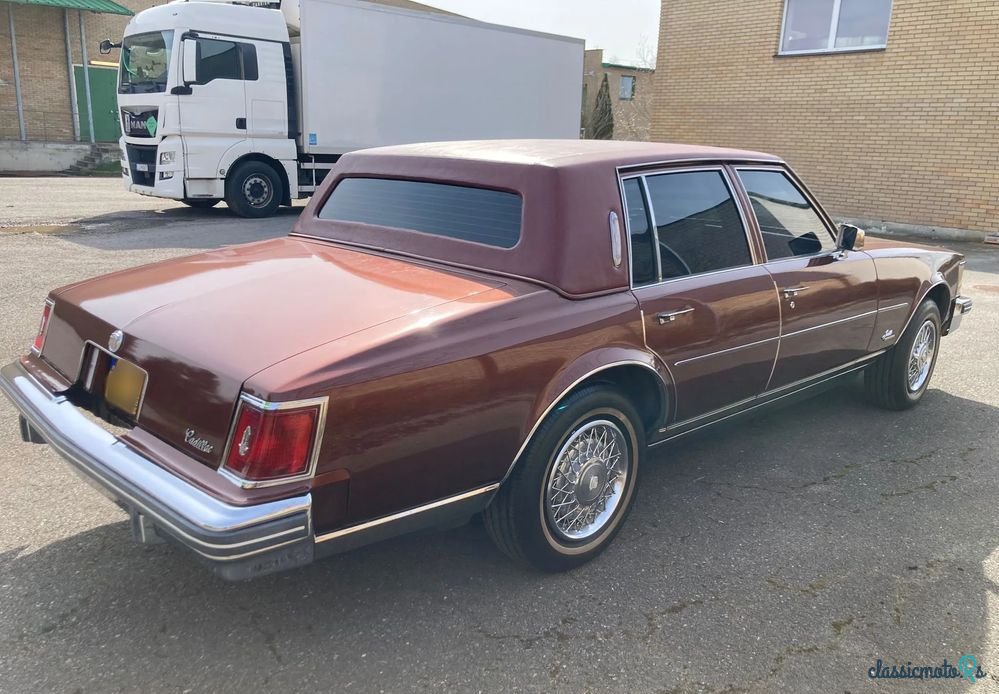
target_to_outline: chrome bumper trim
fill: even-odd
[[[225,578],[242,579],[311,562],[314,554],[310,494],[249,506],[237,506],[225,503],[164,469],[129,447],[116,437],[90,421],[65,397],[52,395],[33,379],[19,361],[0,368],[0,389],[13,403],[30,428],[39,435],[80,474],[127,509],[134,519],[143,516],[151,520],[157,531],[195,552]]]
[[[959,296],[954,299],[952,303],[950,319],[945,327],[944,334],[946,335],[952,333],[959,328],[963,316],[970,312],[973,306],[973,300],[969,297],[963,296]]]

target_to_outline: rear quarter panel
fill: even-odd
[[[314,521],[320,531],[383,516],[501,480],[506,474],[532,428],[547,406],[581,375],[612,360],[639,359],[651,362],[643,341],[639,309],[630,291],[583,300],[568,300],[551,291],[532,288],[525,293],[502,296],[509,290],[500,290],[477,311],[448,304],[410,319],[402,318],[306,352],[261,372],[247,383],[248,390],[268,399],[280,400],[329,392],[330,404],[314,494]],[[343,480],[348,480],[349,498],[346,509],[342,508]],[[329,476],[337,480],[341,493],[321,483]]]

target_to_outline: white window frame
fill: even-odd
[[[893,10],[893,0],[889,1],[889,20],[884,42],[880,44],[874,44],[862,46],[840,47],[835,47],[840,16],[841,0],[833,0],[833,5],[826,48],[813,48],[797,50],[785,50],[784,45],[789,7],[793,0],[784,0],[784,8],[779,39],[778,55],[797,55],[858,52],[880,50],[887,49],[887,42],[891,24],[891,18]]]
[[[637,89],[637,80],[635,75],[619,75],[619,101],[634,101]],[[621,88],[625,79],[631,79],[631,84],[630,95],[627,97],[621,96]]]

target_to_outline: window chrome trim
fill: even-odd
[[[325,429],[329,398],[326,396],[290,401],[273,402],[264,400],[245,392],[241,392],[229,428],[225,446],[217,470],[222,477],[244,489],[250,489],[275,486],[311,479],[315,476]],[[261,411],[267,412],[314,407],[318,407],[317,424],[312,443],[310,458],[306,467],[306,471],[297,475],[265,480],[248,480],[231,471],[225,467],[236,434],[235,430],[244,403]]]
[[[663,285],[668,282],[696,277],[701,277],[737,269],[756,266],[762,264],[763,260],[757,257],[750,227],[742,204],[736,194],[737,190],[734,182],[727,171],[728,164],[721,163],[712,165],[698,166],[680,166],[654,169],[623,175],[619,173],[619,180],[626,219],[628,212],[623,190],[624,181],[636,178],[640,179],[655,242],[657,270],[657,281],[636,286],[632,284],[632,290]],[[650,176],[704,172],[717,170],[726,186],[733,204],[737,209],[744,233],[751,263],[663,279],[662,275],[660,245],[654,207],[646,179]],[[629,262],[631,250],[629,244]]]
[[[646,208],[647,216],[649,222],[651,226],[650,232],[654,243],[654,255],[656,266],[656,280],[655,284],[662,283],[662,269],[660,243],[658,231],[658,226],[651,198],[651,194],[647,183],[647,179],[644,175],[639,177],[639,179]]]
[[[833,0],[833,5],[826,48],[819,48],[795,50],[784,50],[784,43],[788,12],[791,0],[784,0],[784,5],[777,50],[777,56],[814,55],[831,54],[882,50],[886,49],[891,28],[891,21],[894,9],[893,4],[894,0],[889,0],[888,17],[888,25],[886,30],[884,43],[861,46],[844,47],[836,48],[835,44],[840,20],[841,0]]]
[[[781,160],[775,157],[731,157],[709,156],[693,156],[680,158],[663,160],[656,160],[616,166],[615,169],[619,175],[628,178],[639,175],[644,175],[648,173],[643,169],[667,170],[674,167],[685,167],[689,165],[697,165],[701,164],[723,166],[738,166],[737,162],[755,164],[762,164],[781,165]]]

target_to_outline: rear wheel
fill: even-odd
[[[510,557],[545,571],[564,571],[588,562],[605,549],[619,530],[631,507],[637,484],[640,459],[645,443],[641,420],[630,401],[612,388],[601,386],[590,386],[568,396],[538,429],[517,465],[483,516],[486,529],[497,546]]]
[[[256,218],[271,216],[276,212],[284,196],[282,179],[276,170],[268,164],[258,161],[246,161],[236,166],[227,176],[225,198],[227,204],[239,217]]]
[[[908,327],[894,347],[875,361],[865,372],[865,385],[868,396],[876,404],[886,409],[897,410],[909,409],[919,402],[927,389],[934,370],[939,348],[939,341],[941,333],[941,318],[939,309],[934,301],[928,299],[922,303],[913,316]]]
[[[181,202],[190,207],[196,209],[208,209],[214,207],[221,201],[218,199],[196,198],[186,198]]]

